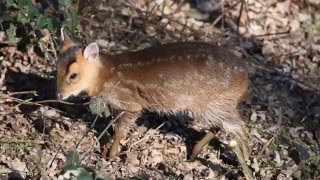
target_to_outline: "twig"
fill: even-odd
[[[110,28],[126,32],[130,33],[134,33],[137,31],[130,30],[131,28],[132,23],[132,19],[130,19],[129,20],[129,24],[127,28],[120,27],[120,26],[111,25],[109,26]],[[93,19],[89,19],[85,17],[79,17],[79,19],[86,21],[90,23],[92,20]],[[131,16],[129,17],[131,18]]]
[[[23,104],[24,105],[33,105],[44,106],[43,104],[46,103],[53,102],[65,104],[69,105],[78,106],[85,106],[91,103],[89,102],[78,104],[68,102],[59,100],[44,100],[40,101],[30,102],[31,100],[32,99],[24,100],[12,97],[7,94],[4,95],[0,95],[0,98],[7,98],[11,100],[13,102],[18,103],[17,105],[10,109],[12,110],[18,107]],[[28,91],[24,92],[19,92],[11,93],[16,95],[19,94],[26,94],[31,92],[33,91],[27,92]],[[65,113],[55,108],[49,106],[45,106],[48,107],[49,109],[53,109],[61,113]],[[5,115],[2,113],[0,113],[1,115]]]
[[[35,163],[36,165],[33,170],[35,170],[35,168],[38,168],[39,172],[40,171],[42,179],[49,179],[48,174],[45,169],[46,169],[45,167],[46,163],[42,163],[42,160],[44,152],[43,152],[41,147],[37,146],[36,149],[37,147],[37,155],[36,159],[37,163]],[[31,171],[34,172],[36,171]],[[48,172],[48,169],[47,170]]]
[[[30,102],[30,100],[24,100],[17,98],[11,96],[17,95],[28,94],[35,94],[33,95],[38,96],[37,92],[35,91],[22,91],[20,92],[13,92],[6,94],[0,95],[0,98],[8,98],[13,101],[16,102],[27,105],[38,105],[40,104],[53,102],[65,104],[72,105],[76,105],[75,103],[67,102],[68,101],[56,100],[45,100]]]
[[[129,20],[128,24],[127,31],[132,32],[134,32],[129,29],[133,29],[130,27],[132,27],[133,15],[134,14],[131,14],[129,19],[128,22]]]
[[[55,47],[55,44],[51,35],[50,33],[49,43],[51,44],[51,52],[53,52],[55,60],[53,61],[56,62],[58,61],[57,51]]]
[[[252,172],[248,166],[246,162],[243,154],[237,142],[238,141],[232,140],[230,143],[230,147],[233,149],[237,156],[239,162],[243,170],[243,173],[246,179],[248,180],[252,180],[254,179],[252,173]]]
[[[136,141],[136,142],[131,145],[134,146],[140,143],[146,139],[152,134],[148,133],[151,131],[149,129],[145,134],[143,138],[142,138],[138,141]],[[166,122],[163,122],[162,124],[158,126],[155,130],[157,131],[158,130],[166,124]],[[131,149],[131,148],[132,147],[128,148]]]
[[[111,28],[126,32],[131,33],[135,33],[135,31],[129,29],[131,29],[132,19],[129,23],[128,27],[129,28],[125,29],[124,28],[111,25]]]
[[[54,157],[53,157],[49,167],[51,167],[52,166],[55,159],[58,155],[58,154],[61,150],[62,148],[62,144],[64,144],[66,137],[65,135],[64,137],[61,144],[60,145],[57,152],[55,153]]]
[[[257,156],[257,160],[259,160],[261,158],[262,154],[273,140],[275,139],[275,136],[273,136],[264,146],[260,151],[258,155]]]
[[[237,22],[237,29],[236,30],[237,34],[241,34],[239,32],[240,23],[242,14],[243,7],[245,3],[244,0],[242,0],[241,3],[239,14]]]
[[[10,109],[10,111],[12,111],[17,108],[23,104],[23,102],[29,102],[33,99],[28,99],[24,101],[19,103]]]
[[[214,26],[222,19],[224,15],[222,14],[220,14],[210,26],[210,28],[214,29]],[[205,36],[208,36],[209,32],[210,31],[206,31],[205,34]]]
[[[70,105],[77,105],[74,103],[68,102],[60,100],[42,100],[40,101],[30,102],[30,104],[34,103],[37,104],[50,103],[51,102],[52,104],[52,102],[65,104]]]
[[[20,92],[14,92],[2,95],[0,95],[0,98],[7,99],[5,98],[9,99],[14,102],[18,103],[17,105],[12,108],[13,110],[21,105],[37,105],[41,106],[44,103],[55,102],[64,104],[73,105],[86,105],[87,103],[80,104],[76,104],[64,101],[58,100],[44,100],[40,101],[30,102],[32,99],[23,100],[18,98],[13,97],[11,97],[15,95],[30,94],[35,94],[33,95],[38,96],[36,91],[24,91]]]
[[[17,98],[13,99],[13,101],[20,102],[22,101],[22,104],[27,105],[38,105],[46,103],[51,103],[49,102],[53,103],[52,102],[65,104],[70,105],[76,105],[76,104],[69,102],[58,100],[44,100],[31,102],[20,100],[22,99],[15,99]]]
[[[20,103],[26,105],[40,105],[46,103],[52,103],[52,102],[65,104],[70,105],[77,105],[77,104],[69,102],[58,100],[44,100],[31,102],[27,100],[28,101],[12,97],[9,97],[11,101],[12,100],[14,102]]]
[[[93,123],[90,128],[87,129],[87,130],[80,139],[76,145],[75,149],[76,148],[78,148],[78,146],[79,146],[81,142],[86,136],[94,126],[99,116],[99,114],[97,114],[95,118]]]
[[[222,177],[224,177],[228,174],[235,170],[239,170],[239,168],[231,168],[233,167],[230,168],[225,172],[216,178],[217,179],[223,179],[221,178],[226,179]]]
[[[221,0],[220,3],[221,7],[221,11],[222,13],[221,14],[222,18],[225,17],[225,13],[226,13],[224,6],[225,5],[225,1],[223,0]],[[222,29],[222,31],[226,30],[224,29],[224,25],[223,25],[225,20],[223,18],[222,21],[220,29]]]
[[[79,8],[79,4],[80,0],[76,0],[76,5],[75,10],[76,8],[76,13],[78,16]]]
[[[177,5],[177,6],[176,10],[172,13],[170,14],[174,14],[182,11],[181,8],[182,8],[184,4],[183,5],[184,1],[185,0],[180,0],[178,1],[180,2],[176,3],[173,1],[171,5],[169,6],[171,10],[173,6],[176,5]],[[165,0],[164,2],[166,2]]]
[[[50,9],[55,13],[58,14],[58,10],[57,12],[53,5],[52,3],[53,2],[49,0],[45,0]],[[35,7],[37,7],[36,4],[35,5],[34,3]]]
[[[39,144],[44,144],[49,142],[47,141],[33,140],[10,140],[6,139],[8,140],[0,140],[0,143],[4,143],[8,144],[15,143],[13,144],[24,143]]]
[[[124,113],[124,111],[122,111],[119,115],[112,120],[111,121],[99,136],[96,141],[97,143],[107,131],[111,125],[115,123]]]
[[[318,155],[311,156],[309,159],[309,161],[312,160],[319,158],[320,158],[320,154],[316,154]]]
[[[7,95],[12,96],[16,95],[29,94],[35,94],[33,95],[38,96],[36,91],[23,91],[19,92],[11,92],[7,94],[4,95]]]
[[[292,75],[287,75],[283,74],[283,72],[275,67],[271,67],[264,64],[258,61],[253,57],[246,52],[242,47],[241,50],[241,51],[249,61],[250,65],[256,68],[261,69],[262,69],[271,73],[277,73],[279,76],[284,78],[292,83],[299,85],[310,90],[312,90],[318,93],[320,93],[320,89],[319,87],[315,87],[310,84],[307,84],[304,80],[300,80],[296,78],[292,77]],[[291,52],[287,54],[271,57],[273,58],[277,58],[283,56],[290,56],[299,52],[299,50],[295,52]]]
[[[95,16],[96,15],[92,15],[90,16],[89,27],[89,32],[88,30],[89,34],[90,35],[91,35],[90,31],[91,33],[93,19]]]
[[[185,29],[188,25],[187,26],[188,22],[186,21],[180,31],[180,34],[184,34],[182,33],[186,30]],[[163,31],[164,29],[169,23],[169,20],[167,24],[166,22],[166,26],[163,26],[162,29]]]
[[[147,15],[149,15],[157,17],[157,15],[151,12],[146,11],[142,10],[134,5],[132,2],[128,1],[127,1],[130,5],[136,12],[140,14],[145,13]],[[167,19],[172,22],[176,23],[182,26],[185,25],[179,21],[176,20],[172,18],[172,16],[164,14],[162,14],[162,17]],[[205,35],[205,33],[199,33],[199,31],[189,26],[186,26],[190,31],[196,35]],[[224,33],[218,32],[216,32],[222,34]]]
[[[149,130],[145,133],[144,137],[130,145],[130,147],[125,151],[120,153],[119,155],[123,154],[127,152],[130,152],[133,146],[134,146],[140,143],[149,137],[151,134],[149,134],[150,130]],[[158,130],[166,124],[166,122],[165,122],[160,125],[155,129],[157,131]]]
[[[61,150],[62,149],[62,145],[63,145],[66,139],[66,136],[64,136],[61,144],[60,145],[58,150],[55,154],[50,164],[50,168],[52,166],[55,159],[58,155],[58,154]],[[72,123],[70,127],[70,129],[73,129],[74,123]]]
[[[253,37],[257,39],[258,38],[266,36],[277,35],[281,35],[286,34],[286,35],[290,33],[290,30],[286,31],[273,33],[269,33],[258,35],[254,35]]]
[[[3,25],[1,19],[0,22],[0,28],[2,32],[4,30]]]
[[[122,112],[113,119],[112,119],[105,129],[103,131],[96,140],[96,145],[102,137],[107,131],[111,125],[115,123],[124,113],[124,111]],[[81,159],[82,161],[86,154],[88,154],[93,148],[93,146],[92,146],[84,153],[83,154]]]
[[[149,8],[149,6],[147,6],[147,10],[148,12],[153,12],[156,9],[156,7],[160,7],[157,5],[157,3],[154,3],[154,4],[150,10],[148,8]],[[165,1],[163,3],[165,3]],[[164,7],[164,6],[163,7]],[[163,11],[163,10],[162,10]],[[163,12],[162,13],[163,13]]]

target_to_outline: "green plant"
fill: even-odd
[[[24,151],[29,150],[35,146],[35,145],[30,142],[21,140],[21,142],[17,140],[18,141],[12,140],[3,140],[3,142],[1,142],[0,150],[0,154],[2,154],[13,158],[17,157],[17,155]]]
[[[320,20],[316,20],[316,21],[309,25],[305,25],[305,32],[307,35],[307,39],[310,40],[314,37],[316,31],[320,29]]]
[[[60,176],[59,179],[72,179],[72,177],[77,177],[77,179],[86,180],[94,180],[103,179],[107,179],[110,177],[103,177],[105,178],[100,177],[96,174],[94,169],[83,164],[81,164],[78,152],[76,151],[71,151],[68,155],[66,164],[64,168],[63,168]]]
[[[315,168],[316,170],[320,172],[320,155],[319,154],[317,155],[313,156],[315,157],[310,158],[311,163]]]
[[[5,1],[0,1],[0,30],[5,31],[8,37],[9,44],[16,44],[18,43],[22,46],[27,46],[33,44],[38,41],[32,39],[37,36],[36,30],[46,29],[52,34],[59,32],[60,28],[63,27],[68,30],[72,32],[78,30],[82,31],[78,22],[76,9],[75,9],[71,0],[50,0],[46,1],[42,0],[38,1],[24,0],[9,0]]]
[[[287,147],[289,147],[291,143],[291,141],[288,135],[288,132],[284,129],[280,129],[276,136],[275,135],[275,139],[270,143],[270,147],[272,150],[276,150],[279,149],[280,144],[281,145]]]

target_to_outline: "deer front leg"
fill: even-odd
[[[109,151],[108,159],[114,159],[120,152],[119,148],[120,144],[120,142],[125,136],[129,132],[130,128],[131,127],[135,125],[135,120],[139,117],[139,113],[125,112],[118,120],[115,124],[114,134],[113,138],[113,142]]]

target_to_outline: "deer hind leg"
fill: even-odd
[[[210,141],[214,138],[216,133],[217,133],[217,129],[212,129],[198,142],[197,143],[194,147],[192,151],[192,153],[190,157],[190,160],[194,160],[199,154],[206,145],[209,144]]]
[[[227,99],[225,100],[216,101],[211,103],[201,110],[199,110],[200,114],[196,114],[199,120],[198,124],[199,123],[204,127],[219,127],[228,133],[232,133],[235,135],[235,139],[241,146],[242,144],[242,149],[246,152],[248,148],[246,148],[248,132],[244,122],[242,120],[237,108],[237,103],[236,103]],[[200,152],[203,148],[205,146],[213,139],[219,128],[215,128],[210,130],[195,146],[193,150],[192,154],[190,158],[195,158]]]
[[[225,129],[227,133],[233,133],[234,135],[234,139],[237,143],[239,147],[245,158],[246,159],[248,159],[249,155],[251,152],[251,150],[249,144],[250,139],[249,134],[248,128],[246,126],[244,121],[242,121],[242,119],[239,113],[238,112],[234,112],[228,119],[223,121],[222,124],[223,128]]]
[[[244,175],[248,180],[254,179],[252,173],[251,169],[248,166],[246,161],[249,159],[249,155],[251,154],[251,150],[249,144],[250,139],[248,130],[244,123],[241,119],[239,114],[235,112],[235,118],[232,124],[236,124],[237,128],[234,128],[234,125],[229,125],[232,123],[228,122],[229,126],[228,128],[228,125],[224,125],[227,130],[234,133],[235,137],[234,141],[232,141],[231,140],[229,148],[230,146],[235,154],[236,153],[237,158],[239,163],[243,170]],[[233,126],[233,128],[229,128]]]
[[[113,142],[110,148],[108,156],[109,159],[114,159],[120,152],[119,148],[120,146],[120,142],[125,136],[125,135],[129,133],[130,127],[134,126],[134,124],[135,120],[139,117],[139,113],[137,113],[125,112],[115,124],[114,134],[113,138]]]

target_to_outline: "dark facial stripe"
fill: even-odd
[[[71,63],[71,59],[73,62],[75,59],[76,52],[80,51],[78,50],[83,50],[84,46],[82,45],[76,45],[68,49],[60,54],[58,60],[59,58],[58,62],[61,63],[61,62],[63,63],[68,62],[68,64]]]

